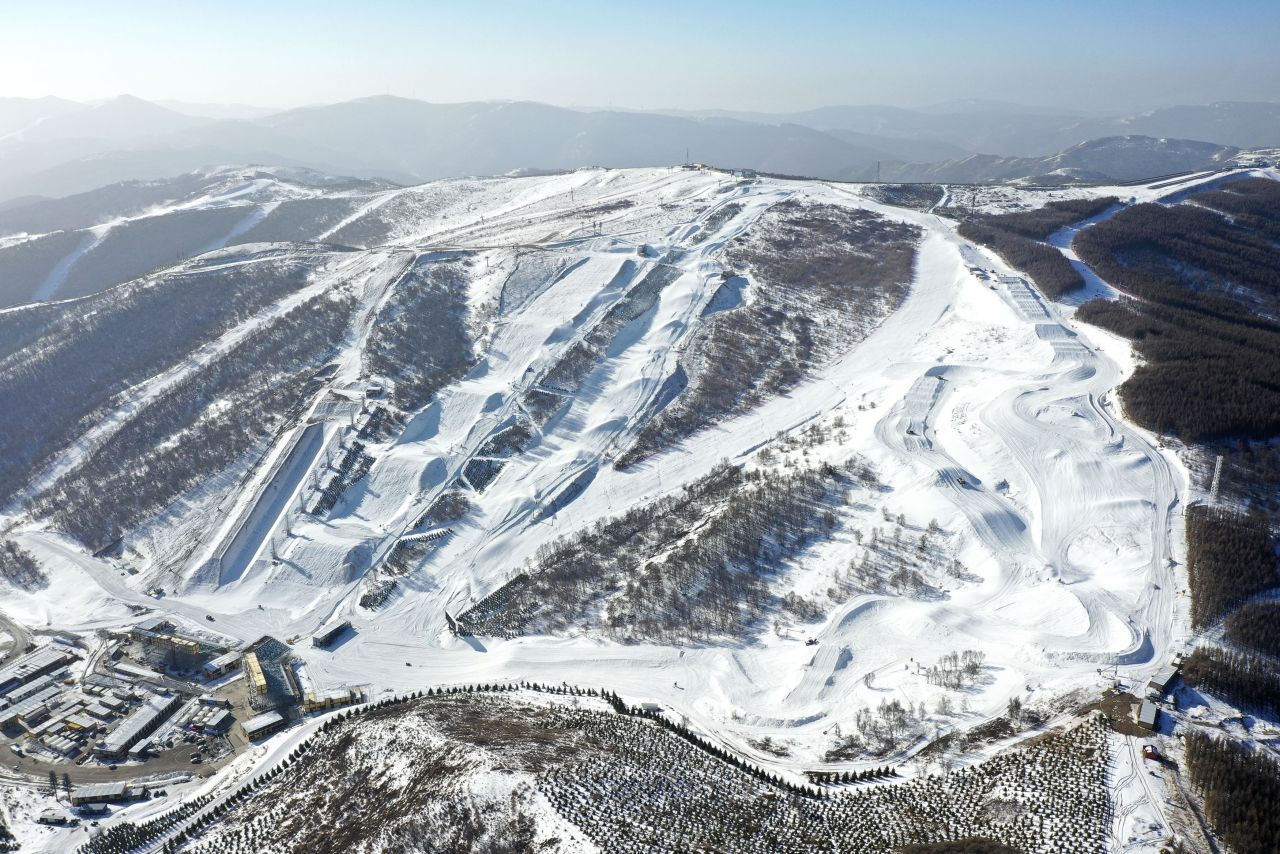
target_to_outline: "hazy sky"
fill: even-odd
[[[1280,96],[1276,36],[1280,31],[1280,2],[1104,0],[993,2],[981,0],[840,0],[589,2],[559,0],[438,2],[286,0],[196,2],[136,0],[0,0],[0,96],[56,95],[88,100],[127,93],[149,98],[287,107],[385,93],[436,101],[528,99],[564,105],[784,111],[833,104],[884,103],[915,106],[971,97],[1080,108],[1119,109],[1220,100],[1273,100]]]

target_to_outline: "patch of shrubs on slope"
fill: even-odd
[[[1062,228],[1104,213],[1119,201],[1115,196],[1089,199],[1069,199],[1049,202],[1042,207],[1002,214],[986,215],[970,220],[1035,240],[1045,240]]]
[[[944,188],[938,184],[912,184],[888,184],[872,185],[866,188],[866,196],[882,203],[920,211],[929,211],[941,202],[945,196]]]
[[[1186,516],[1188,550],[1187,565],[1191,596],[1191,622],[1198,630],[1210,626],[1230,609],[1252,595],[1277,585],[1276,558],[1270,530],[1265,518],[1260,515],[1246,515],[1196,504],[1188,509]]]
[[[416,532],[450,524],[461,520],[472,510],[474,505],[465,491],[455,488],[442,492],[414,522],[410,532]]]
[[[48,579],[41,569],[34,555],[14,541],[6,540],[0,544],[0,577],[16,588],[30,592],[47,586]]]
[[[743,761],[738,755],[669,720],[625,705],[615,694],[572,688],[490,686],[430,690],[408,698],[391,698],[329,719],[281,765],[245,786],[173,838],[173,847],[199,854],[300,850],[318,853],[379,850],[480,851],[559,850],[543,836],[564,821],[609,853],[731,851],[747,854],[793,854],[816,851],[897,852],[905,845],[924,844],[939,852],[960,841],[989,840],[1018,851],[1093,852],[1102,847],[1107,817],[1104,777],[1108,746],[1099,717],[946,775],[921,776],[898,784],[802,787]],[[524,812],[532,792],[520,781],[527,778],[556,816]],[[483,769],[486,796],[477,796],[476,769]],[[398,756],[405,763],[392,774],[388,762]],[[144,823],[136,836],[156,838]]]
[[[366,198],[367,210],[353,218],[327,239],[339,245],[367,248],[383,245],[393,238],[406,236],[423,223],[439,217],[446,217],[450,210],[466,210],[469,206],[468,197],[480,201],[496,179],[477,178],[452,180],[439,184],[425,185],[392,194],[387,198],[376,188]],[[377,204],[368,204],[380,198],[385,199]]]
[[[395,290],[375,318],[365,353],[365,366],[370,373],[390,379],[394,384],[393,403],[402,410],[410,413],[425,406],[441,388],[459,377],[475,363],[472,340],[468,330],[467,288],[469,280],[468,269],[471,263],[468,259],[445,261],[423,257],[417,260],[412,270],[395,285]]]
[[[1038,288],[1051,299],[1058,299],[1085,286],[1082,276],[1057,249],[1043,242],[1053,233],[1066,226],[1101,213],[1116,203],[1117,199],[1109,197],[1100,199],[1082,199],[1051,202],[1036,210],[994,215],[981,215],[969,218],[959,226],[958,233],[964,238],[993,250],[1008,264],[1030,276]]]
[[[0,816],[0,852],[17,852],[21,850],[22,846],[13,834],[6,821],[4,816]]]
[[[993,840],[972,837],[952,842],[920,844],[909,844],[896,849],[895,854],[1020,854],[1019,850]]]
[[[1255,710],[1274,716],[1280,702],[1280,672],[1271,660],[1260,656],[1212,646],[1203,645],[1196,648],[1183,664],[1181,676],[1188,685],[1216,696],[1239,708]]]
[[[356,216],[328,237],[330,241],[341,245],[365,248],[380,246],[388,242],[396,231],[397,227],[407,223],[415,223],[426,217],[436,214],[448,205],[448,195],[410,191],[406,193],[397,193],[384,203],[370,206],[368,210]]]
[[[1136,300],[1095,300],[1080,307],[1077,318],[1129,339],[1142,361],[1120,390],[1126,414],[1142,427],[1195,442],[1242,435],[1260,439],[1280,433],[1280,389],[1274,381],[1280,374],[1280,326],[1250,319],[1227,320],[1191,309]]]
[[[1083,278],[1060,252],[1047,244],[980,222],[969,221],[961,224],[958,231],[962,237],[991,249],[1012,267],[1025,273],[1032,279],[1039,290],[1051,299],[1058,299],[1085,286]]]
[[[1095,852],[1102,844],[1106,794],[1103,778],[1106,736],[1096,719],[1023,750],[1010,750],[975,766],[945,775],[920,776],[898,785],[832,787],[821,800],[762,784],[739,768],[687,747],[671,735],[631,720],[614,718],[618,722],[603,731],[597,723],[603,748],[572,756],[557,773],[547,775],[543,789],[560,814],[584,830],[602,850],[626,852],[726,851],[777,854],[784,852],[894,852],[903,844],[940,842],[982,836],[1000,841],[1012,851]],[[637,800],[636,793],[662,793],[662,797]]]
[[[722,227],[740,213],[743,209],[743,204],[735,202],[730,202],[723,205],[711,214],[702,224],[698,234],[699,242],[711,238]]]
[[[40,303],[0,313],[0,364],[15,353],[27,347],[40,336],[49,325],[65,315],[66,311],[65,306],[55,303]]]
[[[1229,215],[1234,226],[1259,234],[1273,242],[1280,242],[1280,182],[1263,178],[1248,178],[1225,183],[1220,189],[1196,194],[1190,198],[1191,202]]]
[[[245,205],[169,212],[163,215],[128,221],[114,227],[72,267],[65,282],[56,294],[59,299],[92,294],[193,256],[227,236],[236,225],[252,212],[252,206]]]
[[[28,482],[33,470],[80,434],[93,416],[115,403],[118,396],[146,378],[162,372],[204,344],[306,284],[316,262],[312,260],[269,260],[222,269],[169,274],[84,300],[0,315],[0,333],[13,332],[20,346],[5,354],[8,347],[0,344],[0,499],[5,500]]]
[[[1280,659],[1280,602],[1269,601],[1248,603],[1229,615],[1225,623],[1225,635],[1228,641],[1240,647],[1247,648]]]
[[[1280,432],[1280,324],[1271,319],[1280,308],[1280,246],[1206,208],[1185,204],[1172,207],[1140,204],[1082,232],[1074,243],[1079,254],[1100,276],[1132,299],[1094,301],[1080,307],[1079,318],[1130,339],[1143,362],[1120,389],[1128,414],[1142,426],[1155,431],[1173,433],[1189,443],[1231,435],[1265,439]],[[1279,204],[1272,215],[1280,216]]]
[[[344,854],[357,851],[473,852],[477,854],[514,854],[538,850],[537,821],[531,816],[532,789],[512,775],[533,758],[507,748],[511,730],[523,731],[531,725],[520,720],[491,720],[493,731],[486,739],[471,731],[481,748],[463,738],[440,738],[438,713],[474,714],[471,704],[441,701],[373,708],[366,715],[340,722],[317,735],[285,774],[275,774],[231,806],[220,820],[186,835],[190,854],[253,854],[264,851],[305,851],[314,854]],[[471,787],[469,779],[488,758],[493,764],[483,770],[492,788],[483,794]],[[388,773],[388,757],[413,757],[400,772]],[[530,738],[529,753],[549,752],[537,738]]]
[[[574,627],[595,626],[611,637],[627,642],[738,639],[758,629],[766,612],[783,606],[770,591],[768,581],[819,537],[829,535],[836,518],[826,511],[842,503],[847,486],[870,474],[864,466],[830,467],[782,475],[722,464],[678,494],[632,509],[621,516],[541,547],[528,568],[460,617],[461,629],[472,634],[506,636],[563,631]]]
[[[0,279],[0,308],[28,303],[33,299],[58,262],[77,249],[88,236],[85,232],[56,232],[0,248],[0,270],[4,271]]]
[[[811,371],[862,339],[902,302],[908,292],[919,229],[862,210],[789,201],[774,206],[726,249],[725,262],[733,268],[752,271],[752,299],[739,307],[706,316],[681,364],[689,379],[687,387],[648,422],[615,465],[624,469],[673,445],[712,424],[747,411],[796,387]]]
[[[324,197],[284,200],[258,223],[233,240],[232,245],[258,242],[314,242],[329,229],[338,226],[347,217],[354,214],[364,205],[368,203],[368,198],[360,196],[350,197]]]
[[[1280,849],[1280,812],[1274,807],[1280,800],[1280,764],[1259,749],[1235,743],[1225,738],[1194,731],[1186,737],[1186,763],[1192,784],[1203,800],[1205,812],[1220,838],[1237,854],[1272,854]]]
[[[28,502],[33,513],[50,518],[55,527],[94,549],[100,549],[180,496],[236,462],[280,428],[298,417],[318,387],[313,376],[345,334],[355,302],[352,296],[322,293],[258,329],[230,352],[166,390],[88,454],[80,465],[58,480],[49,490]]]
[[[1235,219],[1199,204],[1201,194],[1194,194],[1187,204],[1172,205],[1146,204],[1133,206],[1079,234],[1074,245],[1078,252],[1104,279],[1132,296],[1157,303],[1192,309],[1234,321],[1249,319],[1259,311],[1275,319],[1280,302],[1280,246],[1248,223],[1249,218]],[[1259,197],[1258,206],[1280,217],[1280,198]],[[1211,198],[1228,194],[1212,193]]]

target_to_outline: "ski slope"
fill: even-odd
[[[1061,710],[1104,684],[1101,668],[1139,680],[1165,663],[1183,629],[1185,604],[1174,595],[1186,474],[1173,456],[1116,412],[1112,392],[1133,368],[1126,344],[1073,321],[1070,308],[1050,303],[998,259],[958,238],[950,220],[879,204],[842,185],[768,179],[740,183],[712,173],[663,170],[587,170],[551,178],[446,182],[373,194],[355,214],[320,235],[327,240],[363,217],[396,217],[383,249],[361,252],[331,274],[367,277],[359,318],[340,355],[338,383],[360,379],[361,349],[377,306],[412,254],[469,250],[477,260],[470,301],[488,320],[479,362],[390,438],[371,446],[374,466],[323,519],[273,507],[234,573],[202,571],[213,538],[195,553],[172,592],[158,603],[142,594],[151,576],[128,577],[34,525],[16,535],[68,584],[95,586],[54,606],[17,596],[5,606],[17,618],[82,630],[109,622],[131,601],[196,620],[212,614],[219,631],[248,642],[261,636],[304,637],[333,618],[351,619],[357,634],[333,651],[295,647],[317,685],[367,684],[374,695],[449,683],[521,680],[609,687],[633,702],[649,701],[762,764],[793,771],[821,764],[836,732],[854,731],[856,713],[890,699],[926,709],[922,730],[930,736],[1002,715],[1010,698]],[[802,462],[797,451],[761,457],[784,436],[838,421],[846,438],[807,449],[805,463],[845,460],[854,451],[875,466],[884,490],[854,497],[832,538],[816,544],[780,576],[780,591],[818,592],[863,549],[853,537],[901,514],[915,537],[934,519],[969,575],[946,581],[929,597],[862,592],[834,605],[814,624],[788,623],[730,645],[617,644],[591,632],[510,640],[452,637],[443,618],[498,588],[545,544],[658,497],[675,493],[725,459],[756,467]],[[911,289],[904,303],[864,340],[784,395],[707,430],[625,472],[611,466],[643,424],[721,284],[722,249],[773,205],[789,198],[862,208],[923,229]],[[412,569],[378,611],[358,606],[363,582],[496,432],[526,415],[525,395],[635,284],[661,265],[673,276],[650,311],[625,326],[565,405],[472,501],[476,508]],[[922,671],[950,651],[981,649],[987,660],[980,679],[959,693],[929,683]],[[565,261],[507,303],[500,299],[514,271],[549,257]],[[242,518],[267,485],[252,478],[224,518]],[[790,747],[786,758],[762,753],[747,743],[767,736]],[[197,355],[205,360],[251,329],[248,323]],[[582,491],[556,513],[546,508],[572,485]],[[179,379],[186,366],[143,387],[144,394]],[[281,543],[279,561],[262,544]]]

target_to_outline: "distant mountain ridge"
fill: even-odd
[[[1039,158],[1000,157],[992,155],[978,155],[936,163],[896,164],[883,170],[883,179],[906,182],[979,183],[1014,181],[1042,184],[1061,184],[1083,182],[1125,181],[1190,170],[1213,168],[1223,165],[1241,152],[1239,148],[1189,140],[1132,135],[1108,137],[1083,142],[1051,156]]]
[[[1015,180],[1058,170],[1068,180],[1140,177],[1168,170],[1167,161],[1197,168],[1231,147],[1280,146],[1280,104],[1226,102],[1199,107],[1175,107],[1134,116],[1094,116],[987,102],[966,102],[917,111],[881,106],[836,106],[790,114],[711,112],[692,114],[607,110],[578,110],[520,101],[438,104],[386,95],[257,115],[247,107],[204,105],[214,117],[192,115],[128,95],[92,106],[58,99],[0,99],[0,202],[20,196],[64,196],[125,180],[150,180],[220,165],[260,163],[411,183],[447,177],[571,169],[591,165],[622,167],[676,164],[686,157],[722,166],[831,179],[954,180]],[[1169,140],[1165,147],[1146,145],[1149,166],[1137,161],[1143,147],[1116,145],[1073,150],[1094,140],[1143,137]],[[1207,149],[1184,140],[1205,140],[1223,151]]]
[[[651,113],[573,110],[529,102],[489,102],[434,104],[384,95],[341,103],[290,110],[254,119],[203,120],[127,97],[92,108],[51,117],[0,142],[0,200],[22,195],[63,196],[122,180],[153,179],[219,164],[268,163],[410,183],[462,175],[493,175],[528,169],[564,170],[586,165],[627,167],[681,163],[687,151],[697,160],[764,171],[855,179],[882,160],[947,158],[965,153],[951,146],[877,138],[872,135],[832,135],[797,124],[769,125],[714,118],[694,119]]]
[[[1280,146],[1280,102],[1217,102],[1206,105],[1173,106],[1136,114],[1085,115],[1075,112],[977,101],[967,109],[943,105],[926,111],[886,106],[829,106],[801,112],[773,114],[725,111],[674,112],[679,115],[717,117],[772,124],[793,123],[828,132],[842,130],[911,140],[942,142],[969,150],[998,156],[1043,157],[1092,139],[1130,135],[1200,140],[1243,148]]]
[[[60,98],[50,96],[36,99],[12,98],[0,98],[0,143],[8,136],[19,133],[49,119],[84,109],[84,105]]]

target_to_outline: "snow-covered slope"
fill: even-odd
[[[242,242],[234,235],[195,258],[92,298],[0,312],[14,330],[12,362],[44,353],[41,332],[92,305],[91,317],[125,311],[147,293],[282,264],[298,277],[222,316],[215,332],[139,364],[102,362],[104,395],[66,419],[68,440],[35,455],[0,520],[7,537],[35,555],[49,581],[45,590],[4,589],[0,603],[18,623],[77,631],[120,626],[138,606],[203,622],[246,644],[266,634],[296,642],[336,619],[351,620],[356,634],[332,650],[294,644],[317,686],[366,685],[373,696],[450,684],[519,681],[608,687],[632,703],[647,701],[752,762],[790,774],[808,769],[855,770],[913,756],[941,734],[972,729],[1003,714],[1014,699],[1047,721],[1068,714],[1118,676],[1140,682],[1165,663],[1185,633],[1185,603],[1176,596],[1186,475],[1175,456],[1125,421],[1112,392],[1135,367],[1126,343],[1086,326],[933,213],[889,206],[850,186],[669,170],[586,170],[543,178],[454,180],[405,188],[289,183],[276,174],[222,176],[218,189],[171,208],[246,207],[243,236],[271,225],[290,242]],[[787,307],[833,333],[808,361],[794,359],[794,379],[683,433],[634,464],[618,465],[648,423],[688,389],[706,334],[725,334],[717,318],[751,309],[782,266],[749,262],[780,214],[874,225],[915,252],[904,294],[859,304],[853,324],[828,299]],[[612,597],[673,604],[703,591],[658,590],[710,531],[741,530],[752,504],[702,487],[726,465],[741,468],[743,483],[774,484],[808,472],[843,473],[795,539],[762,542],[748,560],[735,551],[723,584],[740,617],[731,634],[609,623]],[[483,600],[499,614],[520,573],[543,570],[556,544],[583,543],[629,512],[637,527],[612,565],[635,570],[618,588],[586,562],[557,619],[521,623],[520,630],[455,637],[447,623]],[[112,493],[124,504],[118,551],[87,548],[73,506],[92,483],[125,484],[136,466],[164,472],[173,489]],[[104,454],[150,423],[166,426],[153,455]],[[656,516],[676,506],[693,522],[660,543]],[[232,440],[218,430],[230,411],[263,413]],[[272,364],[246,375],[236,365],[263,352]],[[1156,200],[1169,188],[1125,188],[1125,195]],[[890,702],[907,711],[905,722],[884,728]],[[1058,193],[985,203],[1032,206]],[[732,580],[739,570],[755,574],[749,597]],[[172,450],[199,441],[218,452],[183,455]],[[777,359],[795,358],[791,333]],[[875,242],[847,250],[875,257]]]
[[[164,607],[191,614],[216,613],[223,628],[247,639],[268,631],[287,636],[304,633],[340,612],[357,622],[359,639],[314,661],[316,671],[336,681],[373,674],[388,687],[481,674],[602,681],[680,708],[711,730],[746,739],[780,726],[802,755],[816,757],[829,745],[823,733],[889,692],[929,708],[937,699],[923,672],[946,652],[981,648],[989,661],[964,713],[935,716],[936,726],[953,727],[996,713],[1012,695],[1044,703],[1095,680],[1098,666],[1153,667],[1168,647],[1176,619],[1167,568],[1181,475],[1147,438],[1124,426],[1104,401],[1128,368],[1112,343],[1076,329],[1022,281],[978,278],[973,269],[1009,272],[956,237],[950,224],[932,215],[885,207],[838,187],[776,181],[734,182],[719,174],[651,171],[589,171],[542,179],[464,181],[382,192],[316,239],[361,233],[379,238],[369,263],[391,263],[364,292],[358,311],[375,312],[404,268],[391,249],[469,258],[469,306],[478,362],[423,409],[366,439],[372,467],[319,519],[296,511],[252,517],[264,528],[239,542],[254,553],[225,558],[244,568],[228,574],[210,567],[221,540],[169,518],[127,538],[140,579],[125,587],[87,555],[71,561],[121,598],[136,601],[150,583],[172,589]],[[849,503],[832,533],[779,573],[776,584],[814,599],[824,617],[806,626],[788,617],[744,646],[691,649],[618,645],[595,635],[482,641],[483,652],[444,633],[444,608],[459,611],[500,585],[554,538],[679,490],[723,459],[761,469],[836,461],[852,451],[868,459],[884,488]],[[913,282],[905,303],[862,343],[815,370],[793,390],[697,434],[631,470],[611,466],[652,413],[655,401],[721,282],[722,248],[772,205],[790,199],[863,209],[922,230]],[[947,554],[966,568],[925,595],[886,589],[826,595],[871,537],[918,537],[936,519]],[[549,369],[655,268],[671,271],[655,302],[618,333],[569,399],[541,423],[529,417],[529,394]],[[463,483],[474,509],[400,578],[382,563],[438,495]],[[518,421],[535,424],[532,437],[477,489],[474,464],[492,435]],[[365,382],[360,359],[369,331],[357,320],[337,352],[333,388]],[[249,515],[264,479],[251,477],[216,500],[228,520]],[[58,573],[68,551],[37,523],[19,536]],[[853,656],[833,672],[799,640],[810,635]],[[395,591],[379,611],[356,605],[374,578],[395,581]],[[348,438],[337,419],[310,467]],[[778,440],[816,427],[803,448],[788,450]],[[82,625],[90,615],[67,612],[58,621]],[[545,510],[572,483],[576,497]],[[57,461],[45,481],[75,464]]]

